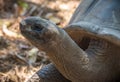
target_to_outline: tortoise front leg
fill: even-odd
[[[32,81],[37,82],[72,82],[68,80],[63,76],[62,75],[56,68],[53,64],[49,64],[45,66],[34,75],[33,76],[28,82],[34,82]]]

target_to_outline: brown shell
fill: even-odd
[[[112,1],[106,0],[107,1],[101,0],[83,0],[80,4],[77,9],[73,15],[73,16],[70,22],[67,27],[68,28],[65,28],[66,31],[73,36],[74,35],[78,37],[80,37],[77,35],[88,35],[86,36],[92,35],[96,37],[100,37],[99,38],[107,40],[115,44],[120,45],[120,11],[119,13],[120,5],[119,6],[120,2],[119,0],[110,0]],[[87,6],[83,4],[88,4]],[[84,33],[81,33],[82,32]]]

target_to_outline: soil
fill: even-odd
[[[68,23],[74,11],[78,5],[80,0],[38,0],[0,0],[0,68],[0,82],[25,82],[32,77],[33,74],[37,71],[43,66],[50,63],[50,62],[49,58],[45,52],[39,50],[28,42],[21,34],[19,28],[19,22],[23,19],[29,16],[38,16],[44,18],[53,22],[59,26],[60,28],[64,28]]]

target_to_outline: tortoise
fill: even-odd
[[[67,24],[65,28],[58,28],[55,24],[48,20],[43,19],[39,17],[28,17],[21,21],[20,26],[21,32],[23,35],[25,37],[35,46],[39,49],[45,51],[51,59],[52,63],[44,67],[36,73],[39,78],[40,82],[116,82],[120,81],[120,28],[120,1],[118,0],[82,0],[79,5],[72,17],[68,25]]]

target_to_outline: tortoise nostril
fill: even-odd
[[[21,30],[25,30],[24,29],[27,24],[26,21],[22,20],[19,24]]]

